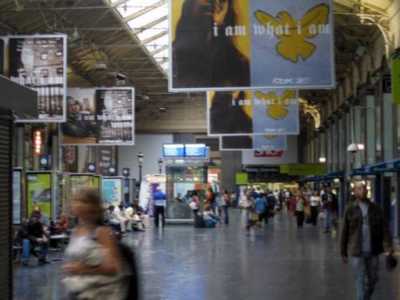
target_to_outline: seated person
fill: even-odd
[[[49,241],[46,233],[44,225],[39,220],[37,215],[34,215],[27,224],[22,227],[21,231],[21,235],[24,235],[25,238],[23,238],[22,243],[23,250],[22,259],[23,264],[28,264],[29,258],[31,253],[38,258],[40,264],[47,263],[47,258]],[[35,248],[39,248],[39,253],[36,252]],[[26,232],[22,232],[23,229]]]
[[[105,212],[104,221],[105,219],[105,224],[110,226],[114,231],[120,232],[121,230],[119,219],[115,213],[115,207],[112,205],[111,204]]]
[[[56,223],[56,226],[58,234],[67,234],[69,230],[69,222],[68,218],[65,214],[61,214],[59,218]]]
[[[142,218],[136,212],[133,208],[134,207],[128,207],[125,211],[125,215],[128,220],[131,227],[130,229],[132,230],[139,231],[144,231],[145,226],[144,225]]]
[[[119,222],[122,234],[123,233],[124,233],[129,230],[130,230],[131,226],[131,221],[127,218],[125,214],[125,210],[123,204],[121,203],[117,208],[116,206],[113,212],[115,216],[115,217]]]
[[[220,218],[214,213],[210,204],[207,204],[204,208],[203,217],[206,227],[210,228],[214,228],[216,225],[216,224],[220,222]]]

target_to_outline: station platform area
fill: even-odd
[[[302,229],[297,229],[294,218],[284,213],[276,215],[271,223],[264,228],[258,229],[248,235],[244,228],[244,215],[235,209],[231,211],[231,222],[229,226],[221,225],[214,229],[197,229],[190,226],[169,226],[162,230],[150,228],[144,233],[133,233],[128,235],[127,240],[137,251],[140,268],[143,295],[142,300],[182,300],[186,299],[199,300],[256,300],[260,299],[281,300],[293,300],[300,299],[351,300],[355,299],[355,289],[351,265],[343,265],[339,253],[339,234],[335,237],[324,233],[322,228],[307,225]],[[61,283],[62,276],[61,261],[42,266],[18,267],[15,273],[14,298],[20,300],[37,299],[50,300],[67,299]],[[382,258],[381,263],[380,281],[373,299],[382,300],[400,300],[400,275],[399,268],[391,273],[386,272]]]

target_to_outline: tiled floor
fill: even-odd
[[[135,233],[129,238],[129,242],[135,245],[140,260],[144,300],[259,300],[311,300],[315,299],[340,300],[355,300],[353,276],[350,267],[342,265],[338,252],[338,239],[324,234],[320,229],[307,226],[301,230],[296,229],[293,221],[285,215],[275,217],[274,221],[267,228],[258,230],[248,237],[244,231],[241,217],[238,211],[232,211],[232,224],[228,227],[222,226],[215,229],[196,229],[190,226],[169,226],[163,231],[148,230],[144,233]],[[21,300],[44,299],[65,299],[60,281],[61,275],[59,262],[42,267],[18,268],[15,273],[15,299]],[[381,278],[374,300],[400,300],[400,272],[387,273],[382,267]]]

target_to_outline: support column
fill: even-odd
[[[222,189],[226,189],[230,191],[236,191],[236,187],[235,178],[236,173],[241,171],[242,167],[242,159],[240,151],[221,151],[222,164],[221,165],[221,185]]]

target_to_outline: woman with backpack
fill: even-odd
[[[78,224],[74,230],[65,253],[67,262],[64,264],[63,268],[66,275],[63,281],[71,299],[76,300],[84,299],[121,300],[127,299],[128,295],[128,283],[126,279],[129,271],[122,252],[118,242],[115,238],[112,231],[109,227],[103,226],[103,211],[102,202],[98,192],[92,189],[86,189],[79,191],[72,202],[72,212],[74,216],[78,218]]]

